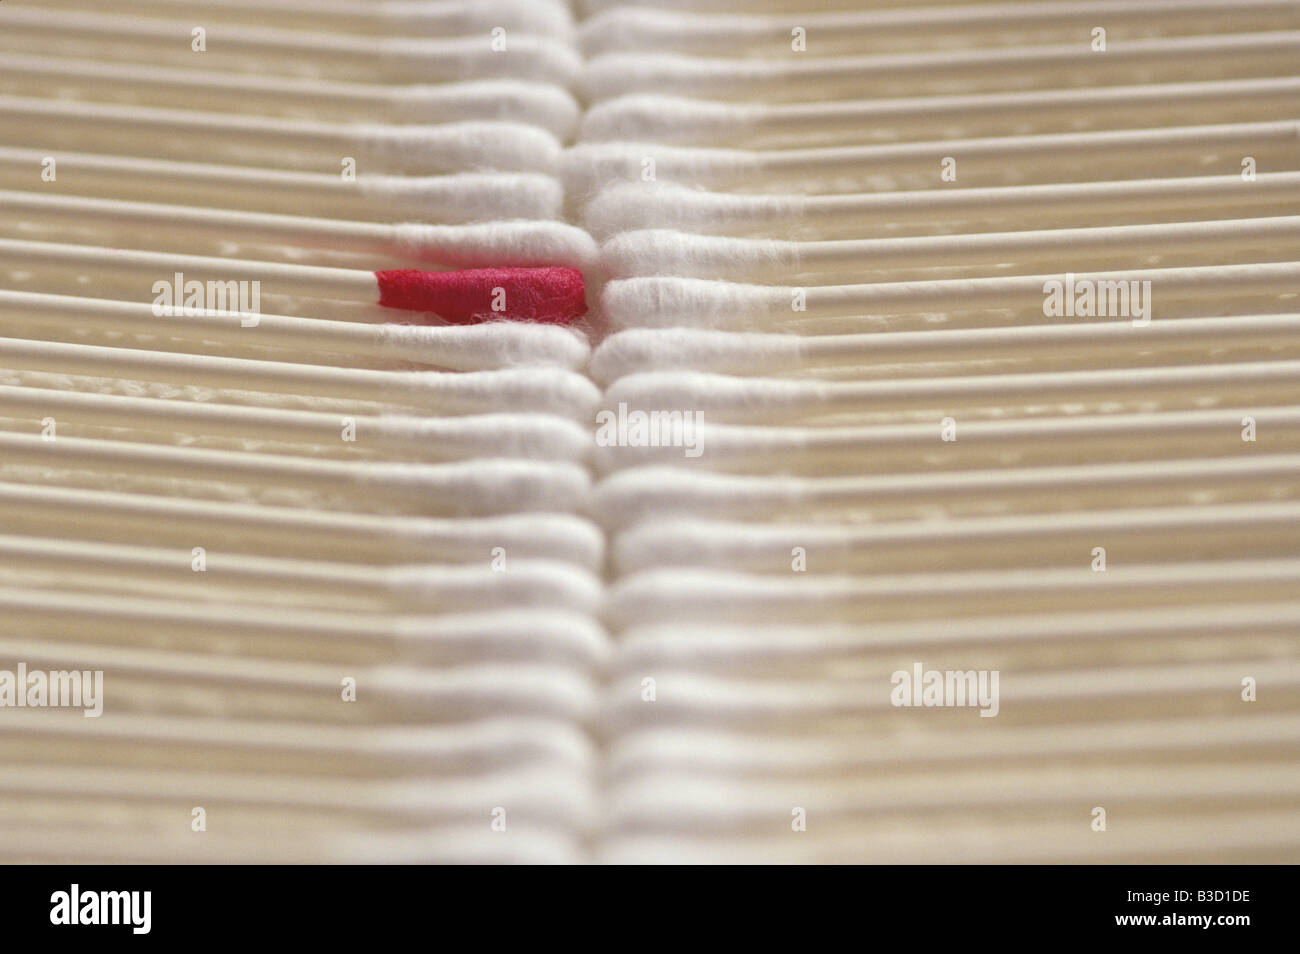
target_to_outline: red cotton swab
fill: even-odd
[[[0,238],[0,267],[33,269],[33,291],[66,295],[68,270],[75,267],[82,275],[106,274],[121,282],[136,278],[166,314],[209,310],[260,313],[261,296],[302,297],[375,304],[395,309],[436,314],[449,324],[469,324],[497,320],[523,321],[568,325],[587,313],[582,271],[568,266],[494,267],[448,271],[401,269],[374,271],[42,242]],[[220,305],[209,301],[208,285],[225,288]]]
[[[497,319],[504,319],[561,324],[568,324],[586,314],[583,274],[577,269],[565,267],[500,267],[440,272],[409,269],[376,271],[380,292],[379,305],[400,309],[435,313],[452,324],[468,324]]]

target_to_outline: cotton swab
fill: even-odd
[[[995,267],[1005,273],[1008,266],[1040,265],[1045,261],[1070,261],[1074,270],[1084,270],[1098,258],[1123,263],[1150,257],[1183,257],[1215,253],[1214,264],[1231,264],[1233,260],[1260,261],[1300,257],[1300,216],[1276,215],[1262,218],[1073,229],[1057,229],[936,236],[827,241],[788,241],[699,236],[668,230],[646,230],[620,233],[601,248],[607,274],[616,278],[650,275],[728,279],[740,279],[760,273],[774,282],[806,275],[841,275],[907,268]]]
[[[581,337],[556,325],[512,323],[509,330],[499,322],[460,327],[341,321],[265,314],[241,315],[234,311],[190,310],[158,315],[150,304],[103,299],[16,292],[0,292],[0,315],[9,323],[9,334],[40,332],[53,337],[74,337],[90,330],[162,336],[171,340],[218,344],[225,354],[242,357],[260,349],[292,349],[299,355],[330,355],[361,367],[367,359],[380,364],[397,362],[460,370],[490,370],[523,365],[576,369],[583,365],[590,350]]]
[[[490,9],[472,0],[380,0],[361,7],[333,0],[133,0],[132,13],[138,16],[192,19],[197,16],[205,22],[282,27],[287,25],[343,34],[458,36],[486,34],[497,24],[513,32],[567,39],[572,33],[573,23],[566,4],[552,0],[495,0]],[[103,8],[92,0],[42,0],[39,7],[100,12]],[[18,0],[14,6],[30,6],[28,0]]]
[[[1067,283],[1066,270],[1059,274],[800,287],[756,285],[662,276],[623,279],[607,282],[601,294],[601,305],[615,328],[684,326],[725,330],[782,330],[821,319],[854,318],[859,326],[867,324],[869,316],[946,312],[957,313],[991,309],[1037,312],[1035,323],[1072,320],[1064,317],[1047,318],[1048,282]],[[1150,299],[1168,313],[1170,304],[1213,292],[1221,298],[1284,298],[1300,287],[1300,262],[1287,262],[1090,272],[1074,275],[1074,288],[1084,288],[1079,283],[1150,282]],[[1118,320],[1134,319],[1134,314],[1113,316]]]
[[[201,113],[185,110],[2,96],[0,100],[0,136],[6,144],[30,148],[34,141],[57,159],[58,149],[81,150],[92,135],[97,150],[146,158],[190,158],[195,155],[239,165],[262,165],[302,172],[326,172],[342,176],[344,159],[353,158],[358,169],[375,172],[425,175],[472,171],[554,172],[561,148],[557,139],[543,129],[523,123],[492,121],[455,122],[437,125],[347,124],[237,114]]]
[[[584,223],[598,237],[607,238],[623,231],[644,228],[671,228],[690,233],[769,237],[803,232],[813,237],[860,237],[864,234],[946,230],[971,231],[971,222],[995,222],[1027,228],[1049,221],[1131,222],[1137,224],[1158,220],[1278,210],[1281,214],[1300,214],[1300,172],[1261,173],[1250,183],[1238,174],[996,187],[821,195],[708,192],[671,184],[625,183],[604,188],[585,206]]]
[[[42,739],[43,760],[53,762],[77,749],[88,764],[107,764],[149,747],[189,767],[236,768],[239,762],[246,768],[313,774],[326,770],[350,777],[380,775],[418,762],[438,771],[451,771],[458,761],[476,752],[486,769],[543,763],[582,766],[591,759],[591,745],[578,728],[562,721],[511,714],[427,727],[364,725],[312,725],[267,719],[251,723],[225,723],[219,718],[167,713],[121,713],[109,721],[82,718],[80,727],[69,720],[41,719],[41,714],[15,710],[0,731],[0,739],[17,735]],[[182,750],[182,738],[188,730],[193,751],[188,758]]]
[[[939,37],[950,42],[958,37],[967,45],[991,46],[1008,36],[1019,39],[1047,35],[1062,38],[1087,32],[1102,21],[1113,33],[1146,36],[1193,30],[1197,32],[1256,30],[1300,25],[1290,0],[1263,0],[1237,4],[1222,0],[1145,0],[1139,3],[1094,0],[1090,2],[1024,3],[984,3],[933,8],[852,10],[831,8],[800,11],[799,22],[820,52],[840,54],[878,45],[891,50],[932,46]],[[765,13],[670,13],[640,5],[606,9],[583,21],[577,34],[587,56],[616,51],[641,51],[649,47],[660,53],[686,53],[707,56],[723,49],[743,54],[776,56],[792,50],[790,17]]]
[[[975,416],[961,421],[959,440],[936,450],[936,436],[943,428],[915,413],[908,423],[824,426],[771,426],[758,421],[736,425],[699,423],[693,438],[705,452],[691,462],[692,468],[756,475],[774,469],[797,476],[858,475],[867,464],[873,473],[918,472],[925,469],[948,471],[984,466],[1088,463],[1104,456],[1109,460],[1148,460],[1160,457],[1230,457],[1242,453],[1244,432],[1248,423],[1263,431],[1269,453],[1300,452],[1300,412],[1288,405],[1137,412],[1081,413],[1002,420]],[[608,473],[626,468],[680,464],[684,458],[681,446],[651,446],[645,447],[597,446],[595,458],[598,472]]]
[[[276,607],[123,595],[0,587],[0,632],[26,639],[66,635],[67,620],[78,622],[78,639],[111,645],[178,648],[213,653],[217,650],[258,658],[303,659],[318,661],[430,662],[448,664],[484,658],[482,652],[502,661],[537,658],[539,650],[599,658],[609,651],[601,628],[588,616],[562,609],[477,609],[473,612],[435,615],[406,613],[338,612],[290,606]]]
[[[695,372],[649,372],[623,377],[606,390],[602,404],[607,408],[625,404],[634,409],[684,409],[705,415],[704,419],[723,422],[752,421],[762,415],[768,423],[842,415],[934,409],[1081,406],[1107,401],[1111,407],[1144,401],[1164,408],[1193,403],[1213,395],[1234,394],[1236,401],[1257,400],[1264,404],[1290,404],[1286,384],[1300,369],[1300,361],[1248,361],[1231,363],[1058,372],[995,373],[857,381],[815,381],[756,378],[741,379]]]
[[[204,38],[206,56],[230,71],[299,75],[344,80],[381,78],[389,83],[433,83],[508,77],[572,88],[582,67],[581,59],[569,45],[550,37],[522,34],[512,37],[506,52],[498,53],[490,45],[491,35],[435,39],[383,36],[354,36],[270,27],[213,26]],[[16,7],[6,12],[6,33],[0,36],[0,49],[23,52],[36,43],[77,56],[87,52],[94,59],[194,64],[193,23],[187,21],[34,9]]]
[[[732,332],[685,328],[637,328],[622,330],[604,339],[592,356],[588,370],[597,381],[607,386],[622,376],[641,372],[672,369],[717,372],[745,377],[781,374],[787,377],[831,375],[844,368],[861,373],[872,367],[887,367],[891,375],[905,374],[907,366],[949,361],[964,365],[999,360],[1052,360],[1069,366],[1158,361],[1160,355],[1180,356],[1228,351],[1253,352],[1279,357],[1300,333],[1300,314],[1268,314],[1210,318],[1166,319],[1152,322],[1141,329],[1140,350],[1134,351],[1135,337],[1132,325],[1108,321],[924,331],[883,332],[813,336]]]
[[[985,135],[1076,130],[1082,123],[1111,129],[1148,125],[1157,116],[1163,125],[1195,119],[1200,122],[1286,119],[1300,90],[1300,79],[1268,78],[1096,88],[1039,90],[887,99],[784,103],[731,103],[648,94],[631,94],[599,102],[582,117],[582,138],[586,141],[629,140],[684,146],[722,146],[752,148],[787,148],[814,143],[824,146],[895,140],[908,135]]]
[[[144,702],[162,683],[172,681],[189,692],[176,692],[172,698],[182,700],[190,692],[202,692],[222,682],[241,698],[245,709],[263,719],[273,719],[283,747],[289,720],[322,726],[339,726],[332,704],[320,704],[339,683],[337,663],[290,660],[247,660],[186,652],[27,641],[2,640],[0,651],[19,650],[30,665],[56,670],[83,653],[84,665],[118,674],[117,711],[134,714],[147,707],[150,715],[176,718],[190,709],[183,702],[162,712]],[[481,681],[495,704],[514,716],[526,713],[555,726],[573,713],[545,711],[556,703],[531,704],[527,698],[512,698],[527,678],[511,681],[487,674],[486,667],[441,673],[416,669],[408,681],[386,666],[368,665],[355,673],[370,689],[369,700],[394,723],[410,728],[410,705],[427,693],[427,700],[440,709],[445,703],[438,690],[455,681]],[[567,763],[584,750],[581,746],[560,747],[566,740],[553,729],[550,734],[526,733],[519,751],[524,764],[535,763],[539,754]],[[411,755],[430,754],[436,767],[445,753],[417,736],[406,750]],[[384,724],[353,724],[346,728],[369,728],[371,739],[382,741]],[[393,750],[363,761],[382,764],[396,754]],[[472,724],[491,717],[489,713],[467,713]],[[544,669],[536,664],[521,676],[535,676]],[[345,776],[364,779],[369,772],[344,772]],[[489,745],[499,745],[497,734],[487,733]],[[57,761],[42,757],[33,762],[49,764]],[[115,664],[107,654],[120,652]],[[300,757],[308,746],[299,746],[296,754]],[[572,682],[564,673],[561,685]],[[590,657],[574,662],[593,662]]]
[[[304,264],[302,249],[317,249],[420,261],[445,267],[467,267],[500,265],[535,266],[559,265],[592,269],[600,257],[594,242],[584,231],[562,222],[510,220],[457,225],[397,224],[335,220],[297,216],[0,190],[0,209],[22,223],[37,223],[46,231],[56,224],[81,231],[98,226],[114,236],[127,228],[147,237],[163,234],[200,237],[214,244],[266,243],[299,249],[291,257],[295,263]]]
[[[369,271],[116,249],[0,239],[0,262],[15,263],[31,269],[68,268],[112,273],[118,281],[130,273],[140,277],[141,297],[150,297],[168,315],[182,315],[187,308],[244,314],[250,310],[241,291],[227,286],[258,282],[259,295],[300,296],[362,302],[397,309],[435,314],[450,323],[461,324],[497,319],[568,324],[586,315],[586,306],[582,272],[569,267],[502,267],[440,272],[405,269]],[[217,285],[230,306],[208,309],[207,283]],[[157,279],[145,293],[145,284],[152,275]],[[36,270],[37,281],[51,282]]]
[[[627,631],[628,667],[657,663],[697,667],[702,671],[725,672],[748,664],[764,668],[785,660],[806,658],[814,667],[854,659],[877,659],[915,651],[960,652],[985,647],[1000,654],[1038,647],[1071,646],[1080,651],[1090,645],[1160,643],[1183,636],[1205,644],[1240,636],[1239,646],[1274,637],[1299,621],[1300,603],[1291,600],[1259,604],[1235,602],[1186,607],[1173,604],[1149,608],[1093,609],[1062,615],[1042,609],[1022,614],[939,619],[883,621],[869,625],[826,623],[814,626],[773,623],[752,625],[652,623],[633,627]],[[941,749],[947,737],[942,731],[928,741]],[[1026,735],[1039,735],[1041,731],[1023,725]]]
[[[1132,506],[1210,500],[1224,503],[1249,501],[1265,491],[1293,493],[1300,468],[1300,454],[1025,467],[1007,467],[927,474],[923,482],[915,472],[845,477],[795,477],[718,474],[663,467],[647,467],[619,471],[604,478],[594,490],[593,510],[607,527],[621,530],[643,520],[685,516],[772,520],[821,514],[842,517],[851,512],[881,516],[903,512],[932,514],[938,509],[956,513],[1029,512],[1072,507],[1085,510],[1114,508],[1119,501]]]
[[[250,723],[228,722],[219,717],[183,714],[122,712],[114,719],[65,720],[42,718],[43,713],[15,710],[0,728],[0,746],[18,736],[40,738],[47,761],[80,749],[87,763],[106,764],[145,747],[177,759],[178,764],[232,768],[240,760],[246,766],[292,772],[336,771],[347,776],[367,776],[404,768],[416,762],[447,769],[476,749],[488,769],[541,762],[584,764],[591,759],[592,744],[580,728],[564,721],[507,714],[425,727],[381,725],[311,725],[268,719]],[[188,758],[182,748],[192,746]]]
[[[1050,598],[1059,611],[1095,609],[1102,600],[1110,608],[1146,606],[1167,602],[1244,602],[1288,599],[1300,580],[1300,559],[1268,559],[1172,564],[1129,565],[1107,574],[1092,573],[1082,559],[1078,568],[1004,569],[861,576],[822,574],[753,575],[715,570],[669,569],[644,571],[624,578],[611,587],[607,617],[620,627],[651,622],[769,623],[774,618],[800,624],[851,618],[879,620],[993,615],[1037,608]],[[890,708],[887,691],[861,700],[863,706]],[[1283,659],[1280,663],[1300,676],[1300,663]],[[803,697],[803,704],[820,706],[816,692]],[[1216,680],[1224,678],[1221,663],[1211,665]]]
[[[844,57],[788,57],[772,60],[690,57],[671,54],[615,53],[593,56],[583,73],[583,91],[592,103],[649,88],[669,94],[732,100],[760,99],[783,101],[898,92],[931,93],[956,90],[975,92],[1008,87],[1041,88],[1059,85],[1065,76],[1078,86],[1083,79],[1103,75],[1108,83],[1187,78],[1189,61],[1196,61],[1195,76],[1224,78],[1283,72],[1296,65],[1300,31],[1276,31],[1130,40],[1108,49],[1103,57],[1092,49],[1086,32],[1075,42],[1054,45],[960,49]]]
[[[210,548],[227,552],[306,557],[328,557],[382,564],[410,562],[474,563],[490,559],[494,547],[504,547],[505,555],[566,561],[595,572],[603,563],[603,537],[593,523],[576,515],[560,513],[507,514],[461,519],[440,519],[316,510],[91,489],[0,482],[0,512],[13,532],[167,546],[192,545],[200,536]],[[69,517],[68,525],[54,526],[53,514]]]
[[[433,516],[473,515],[534,510],[573,511],[591,482],[585,469],[573,462],[491,459],[436,463],[323,460],[275,454],[208,450],[122,441],[63,437],[49,442],[36,435],[0,433],[0,447],[7,465],[73,469],[194,481],[228,482],[251,487],[285,488],[308,492],[346,494],[362,503],[369,494],[375,506],[399,503],[417,513]]]
[[[562,139],[572,137],[578,122],[579,106],[569,92],[560,87],[509,79],[417,86],[352,83],[95,61],[70,62],[62,58],[29,56],[19,53],[0,53],[0,91],[20,97],[38,96],[54,85],[67,97],[93,102],[281,117],[287,119],[433,124],[473,121],[484,117],[535,125]]]
[[[230,358],[139,349],[0,338],[0,361],[7,370],[148,382],[183,388],[209,388],[236,394],[249,392],[414,408],[446,415],[517,411],[520,407],[582,421],[590,420],[601,391],[586,377],[566,369],[531,367],[449,373],[434,371],[400,371],[344,368],[279,361]]]
[[[381,566],[243,554],[209,553],[204,573],[194,572],[192,551],[80,540],[70,541],[0,535],[0,565],[8,565],[13,581],[61,574],[61,583],[71,589],[108,589],[114,592],[154,592],[171,596],[231,600],[243,603],[306,602],[315,607],[391,609],[398,606],[444,612],[467,612],[489,601],[503,607],[534,606],[593,613],[600,599],[600,584],[593,574],[579,567],[559,561],[516,559],[505,573],[494,570],[489,563],[441,566],[424,564]]]
[[[1242,155],[1284,166],[1294,153],[1297,122],[1267,122],[912,142],[872,145],[760,151],[690,148],[631,143],[582,143],[565,152],[562,164],[568,194],[584,199],[612,182],[644,182],[652,160],[656,181],[672,181],[689,186],[725,188],[813,185],[824,191],[853,191],[873,176],[910,176],[913,180],[938,181],[944,157],[954,158],[959,165],[958,188],[1006,183],[1060,182],[1071,175],[1101,178],[1148,178],[1160,171],[1172,177],[1203,171],[1211,158],[1219,157],[1224,167],[1239,173]]]
[[[615,743],[609,757],[611,775],[621,779],[661,767],[679,769],[695,764],[712,772],[742,774],[815,774],[842,768],[856,772],[887,767],[1017,760],[1065,759],[1111,752],[1160,758],[1177,753],[1281,749],[1293,748],[1300,726],[1300,718],[1288,715],[1258,717],[1253,719],[1209,715],[1048,726],[1027,726],[1014,733],[917,734],[900,753],[886,740],[875,740],[853,747],[833,738],[770,737],[735,746],[736,738],[721,727],[631,730]],[[630,659],[645,659],[645,664],[654,664],[653,644],[646,640],[636,647],[651,654],[629,653]],[[691,630],[705,637],[705,629]],[[703,656],[691,662],[709,662]]]
[[[1098,540],[1105,539],[1108,553],[1121,554],[1130,562],[1185,559],[1193,545],[1195,559],[1221,560],[1250,556],[1300,555],[1300,501],[1163,507],[1150,510],[1134,508],[1103,511],[960,518],[929,523],[852,524],[832,525],[805,522],[751,523],[700,518],[670,519],[636,526],[619,536],[611,557],[620,575],[666,567],[704,567],[758,573],[789,574],[794,546],[802,547],[821,573],[923,572],[932,570],[1076,565]]]
[[[193,209],[200,205],[221,210],[380,222],[436,222],[445,225],[501,219],[557,219],[563,195],[558,181],[541,173],[460,173],[441,176],[399,176],[360,171],[354,181],[336,174],[313,173],[60,151],[55,158],[45,150],[0,146],[0,181],[13,188],[32,185],[33,173],[53,158],[56,178],[39,196],[28,196],[28,201],[49,200],[64,192],[152,204],[163,200]],[[67,205],[40,205],[53,217]]]
[[[342,420],[338,414],[192,402],[0,385],[0,417],[40,420],[53,417],[68,435],[67,425],[93,426],[168,435],[185,434],[193,438],[212,436],[281,444],[334,446],[338,455],[399,454],[411,460],[454,460],[478,457],[505,457],[583,461],[593,445],[589,431],[569,419],[525,413],[477,415],[440,419],[388,414],[376,416],[358,415]]]

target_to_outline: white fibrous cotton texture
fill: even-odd
[[[837,0],[474,0],[361,5],[150,0],[122,13],[92,0],[6,1],[0,58],[0,861],[87,863],[1189,863],[1289,861],[1300,848],[1300,401],[1299,9],[1277,4],[1004,4]],[[37,693],[17,684],[18,668],[68,677]],[[410,303],[436,285],[446,307],[419,312]],[[588,312],[569,313],[578,272]]]

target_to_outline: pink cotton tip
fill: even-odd
[[[388,307],[436,314],[452,324],[469,324],[501,319],[559,324],[570,324],[587,313],[583,275],[579,270],[566,267],[503,267],[440,272],[405,269],[376,271],[380,293],[379,304]]]

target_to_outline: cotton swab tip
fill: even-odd
[[[411,269],[384,270],[376,272],[380,292],[379,305],[400,309],[434,313],[452,324],[472,324],[494,320],[526,321],[568,325],[587,313],[583,275],[578,269],[564,267],[503,267],[440,272]]]

